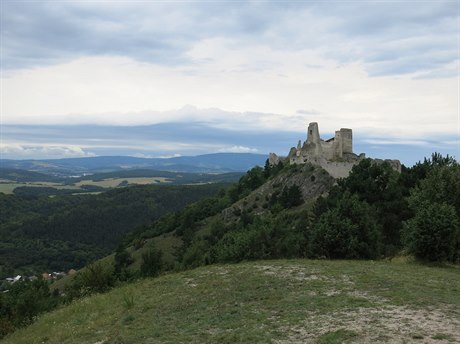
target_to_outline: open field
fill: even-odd
[[[14,182],[0,182],[0,193],[9,194],[13,194],[13,190],[18,187],[24,186],[31,187],[52,187],[58,189],[73,189],[78,190],[81,188],[77,186],[58,184],[60,183],[46,182],[20,182],[22,183]]]
[[[98,186],[106,188],[114,188],[119,186],[122,182],[126,181],[130,185],[136,184],[139,185],[155,184],[160,183],[168,183],[171,181],[167,178],[161,177],[138,177],[134,178],[110,178],[102,180],[95,181],[91,180],[83,180],[73,185],[65,185],[60,183],[48,182],[18,182],[3,180],[0,181],[0,193],[13,194],[13,190],[18,187],[24,186],[33,187],[52,187],[58,189],[69,189],[80,190],[82,185],[87,185]]]
[[[83,180],[75,184],[76,186],[80,187],[83,185],[91,185],[98,186],[106,188],[111,188],[118,187],[122,182],[126,181],[129,185],[135,184],[142,185],[162,183],[167,183],[171,181],[167,178],[161,177],[136,177],[131,178],[109,178],[102,180]]]
[[[2,343],[253,343],[452,343],[460,341],[460,269],[456,267],[428,267],[413,263],[358,261],[334,261],[284,260],[280,261],[261,261],[230,265],[215,265],[140,281],[114,290],[106,294],[98,295],[77,301],[71,305],[42,316],[28,328],[19,330]]]

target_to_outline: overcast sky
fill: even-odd
[[[250,1],[39,1],[3,0],[1,4],[1,151],[4,158],[56,157],[129,154],[150,156],[230,151],[267,153],[271,150],[284,155],[300,139],[305,139],[307,122],[316,121],[325,137],[342,127],[353,128],[357,147],[369,155],[392,156],[411,164],[433,151],[460,156],[459,80],[460,6],[458,1],[282,1],[272,2]],[[95,136],[76,135],[76,128],[102,128],[111,139],[101,140],[101,130],[92,131]],[[156,128],[141,145],[135,142],[135,131],[143,128]],[[168,127],[167,138],[157,130]],[[130,125],[129,136],[119,129]],[[220,143],[217,133],[224,134]],[[59,130],[49,130],[58,124]]]

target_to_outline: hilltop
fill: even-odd
[[[185,328],[183,341],[203,341],[193,334],[201,329],[210,338],[229,342],[253,340],[261,342],[271,340],[289,342],[312,340],[330,342],[356,339],[366,342],[393,342],[393,337],[402,342],[423,337],[427,340],[452,340],[459,334],[449,326],[459,319],[455,308],[459,301],[458,268],[460,253],[459,215],[460,211],[460,166],[453,158],[434,155],[411,168],[402,167],[400,174],[389,163],[363,159],[353,166],[347,179],[335,179],[320,166],[305,162],[301,164],[267,163],[249,170],[238,182],[180,210],[165,214],[149,226],[144,226],[125,235],[113,254],[82,269],[74,278],[65,280],[50,293],[47,285],[39,281],[21,289],[15,286],[4,296],[0,295],[7,310],[2,319],[5,334],[33,321],[36,315],[54,308],[61,302],[76,302],[71,308],[87,301],[77,301],[93,293],[101,293],[141,278],[160,276],[175,271],[186,270],[180,276],[195,276],[188,270],[202,266],[217,265],[195,271],[217,271],[219,264],[259,261],[259,266],[268,266],[266,274],[279,281],[277,294],[266,295],[274,281],[264,282],[244,301],[234,301],[236,305],[253,300],[263,303],[237,317],[256,324],[255,318],[264,324],[260,333],[254,334],[250,325],[241,336],[231,329],[244,327],[244,323],[236,322],[226,315],[195,305],[189,316],[179,308],[194,303],[166,285],[152,301],[156,305],[163,297],[174,309],[159,312],[176,327]],[[249,272],[235,272],[232,282],[237,291],[205,280],[203,295],[213,295],[213,288],[220,289],[213,302],[226,302],[229,296],[219,294],[226,290],[234,299],[239,300],[239,283],[252,291],[250,275],[259,276],[258,266],[249,263]],[[320,261],[320,278],[316,271],[302,270],[292,278],[286,271],[298,271],[290,266],[274,267],[272,259],[353,259],[349,282],[346,264],[334,271],[335,261]],[[109,325],[98,319],[106,314],[95,309],[93,321],[102,327],[129,324],[141,316],[162,323],[144,307],[135,315],[113,319]],[[143,331],[136,327],[131,338],[129,325],[125,332],[114,332],[116,337],[102,337],[99,342],[119,342],[137,342]],[[417,261],[453,264],[451,268],[436,269],[417,264],[389,264],[390,260],[408,257]],[[299,292],[313,289],[312,294],[285,298],[277,295],[283,291],[289,294],[306,275],[316,275]],[[271,300],[282,312],[279,325],[272,325],[276,315],[265,315],[264,300]],[[158,337],[166,342],[174,340],[162,331],[169,324],[164,324],[153,333],[145,332],[146,340]],[[284,315],[292,314],[308,321],[311,331],[298,329],[299,321],[284,320]],[[418,321],[428,313],[435,314],[429,321],[434,333],[422,332],[424,325]],[[333,333],[328,334],[323,328],[313,326],[317,318],[333,323]],[[213,316],[209,327],[204,314],[214,314],[228,331],[213,330],[216,321]],[[394,311],[407,321],[404,328],[410,329],[411,335],[395,325],[399,321],[393,318]],[[359,320],[365,317],[372,319],[372,324],[355,326],[346,313]],[[157,288],[145,281],[136,283],[142,294],[144,286],[151,291]],[[128,294],[122,301],[130,310],[136,300]],[[34,312],[24,312],[21,306],[25,299]],[[369,328],[383,328],[375,338]],[[191,277],[190,287],[201,285]],[[194,315],[206,322],[195,324]],[[389,325],[380,321],[388,317],[392,318]],[[166,281],[174,277],[161,277],[158,281]],[[90,338],[90,332],[85,332],[81,338]],[[142,296],[144,305],[150,304],[146,297]],[[230,315],[239,313],[234,309],[229,309]],[[193,295],[192,300],[200,300],[200,295]],[[290,304],[302,307],[290,310]],[[441,318],[440,314],[449,314],[449,318]],[[333,322],[343,316],[344,321]],[[335,288],[336,279],[341,286]],[[92,301],[104,300],[103,296]],[[181,319],[182,312],[188,319]]]
[[[447,343],[460,340],[460,300],[459,296],[460,274],[458,268],[438,268],[403,262],[286,260],[271,260],[241,263],[236,265],[215,265],[143,280],[113,290],[108,293],[79,300],[70,305],[41,316],[34,324],[11,335],[3,340],[4,344],[63,343],[100,343],[282,343],[402,343],[406,342]]]

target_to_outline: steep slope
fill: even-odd
[[[318,166],[314,166],[310,164],[294,165],[288,166],[280,173],[269,179],[259,187],[243,198],[222,212],[223,219],[226,221],[238,219],[239,214],[244,211],[259,215],[266,213],[270,210],[270,205],[276,202],[283,190],[287,190],[293,186],[298,187],[301,193],[302,203],[309,205],[318,197],[328,192],[335,183],[335,179],[328,174],[325,170]]]
[[[242,218],[252,221],[263,221],[272,229],[262,238],[256,239],[260,245],[264,245],[263,240],[269,240],[274,247],[269,256],[281,258],[306,256],[305,232],[313,203],[319,196],[327,193],[336,181],[322,168],[306,164],[287,166],[264,180],[253,181],[262,176],[262,169],[254,168],[227,192],[188,206],[182,211],[166,216],[145,231],[136,233],[127,243],[126,250],[134,261],[126,268],[134,273],[141,265],[142,255],[154,249],[161,250],[165,263],[169,265],[182,264],[189,266],[196,266],[221,260],[209,257],[209,253],[215,249],[228,233],[248,233]],[[286,191],[293,187],[299,188],[298,204],[292,205],[279,204]],[[238,261],[242,258],[227,258],[222,261]],[[232,197],[238,197],[238,201],[232,202]],[[113,262],[114,254],[107,260]],[[249,187],[245,184],[256,183]],[[133,241],[138,242],[133,246]]]
[[[425,343],[444,343],[460,341],[459,296],[460,274],[458,268],[434,268],[411,263],[356,261],[321,261],[303,260],[275,261],[271,260],[231,265],[216,265],[144,280],[113,290],[109,293],[82,299],[48,314],[43,315],[31,326],[19,330],[3,340],[4,344],[63,343],[69,344],[78,343],[104,344],[113,343],[363,343],[403,343],[419,341]]]

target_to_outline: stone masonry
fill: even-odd
[[[335,137],[325,140],[321,139],[318,124],[314,122],[309,124],[307,132],[307,140],[303,143],[299,140],[297,147],[291,148],[287,158],[282,159],[272,152],[269,156],[269,164],[277,164],[281,160],[286,160],[291,164],[302,164],[309,163],[320,166],[328,172],[333,178],[344,178],[348,176],[353,166],[357,164],[366,157],[364,153],[357,155],[353,153],[353,138],[352,129],[342,128],[335,132]],[[397,171],[401,172],[401,163],[397,160],[385,160]],[[375,159],[375,163],[382,163],[384,160]]]

